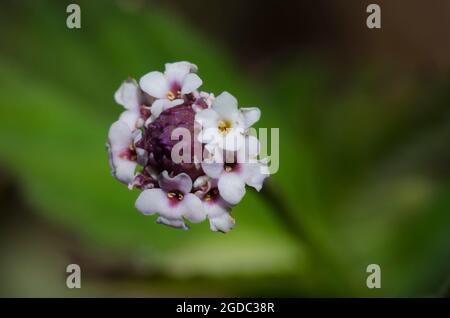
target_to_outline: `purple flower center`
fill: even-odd
[[[195,112],[192,108],[192,101],[188,100],[183,104],[166,110],[160,114],[158,118],[144,129],[143,137],[135,146],[146,150],[148,154],[148,165],[160,172],[167,170],[170,175],[177,175],[181,173],[186,173],[194,180],[198,177],[204,174],[200,166],[194,164],[194,132]],[[172,140],[172,131],[177,128],[184,128],[189,130],[191,138],[191,163],[176,163],[171,159],[172,148],[181,140]],[[180,155],[183,155],[182,149]]]

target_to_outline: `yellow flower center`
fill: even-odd
[[[177,91],[175,92],[177,93],[171,92],[173,91],[169,91],[166,93],[166,97],[171,101],[177,98],[180,98],[181,96],[181,91],[179,90]]]
[[[172,91],[168,91],[166,94],[167,98],[172,101],[173,100],[175,99],[175,95]]]
[[[231,121],[227,120],[220,120],[218,123],[218,129],[221,134],[225,134],[229,131],[228,130],[232,128],[232,124]]]
[[[184,196],[182,193],[176,191],[172,191],[167,193],[167,197],[170,199],[174,199],[174,198],[178,200],[179,201],[183,200]]]

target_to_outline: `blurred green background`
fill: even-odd
[[[365,25],[367,1],[139,1],[76,1],[81,7],[81,30],[66,28],[66,6],[73,1],[28,1],[0,2],[0,297],[181,296],[242,296],[437,297],[449,295],[450,273],[450,89],[450,49],[448,39],[450,4],[446,1],[377,1],[382,7],[382,30],[368,30]],[[153,217],[144,217],[133,208],[138,191],[130,191],[111,177],[105,147],[108,128],[122,110],[113,100],[113,93],[127,76],[138,78],[150,70],[162,70],[164,63],[186,59],[198,65],[204,89],[218,94],[225,89],[236,96],[242,106],[260,106],[263,116],[257,127],[280,127],[280,170],[271,178],[262,194],[251,191],[234,211],[238,226],[226,235],[210,232],[206,221],[188,231],[179,231],[156,224]],[[67,290],[65,269],[70,262],[81,265],[82,289]],[[366,288],[366,266],[373,263],[381,265],[381,289]]]

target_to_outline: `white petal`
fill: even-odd
[[[175,83],[181,86],[185,77],[190,73],[191,69],[190,64],[186,62],[178,62],[174,63],[166,63],[166,68],[164,73],[166,77],[169,84],[169,86]]]
[[[228,214],[224,214],[219,217],[214,218],[210,219],[210,229],[215,232],[219,231],[225,233],[229,232],[233,228],[235,224],[235,220]]]
[[[195,120],[203,127],[201,128],[213,128],[217,129],[218,125],[218,121],[220,120],[219,114],[215,111],[211,109],[204,109],[196,114],[195,116]]]
[[[260,161],[260,162],[248,164],[241,164],[242,173],[245,179],[246,184],[254,188],[258,191],[260,191],[263,185],[264,181],[270,174],[267,163]]]
[[[148,189],[141,192],[141,193],[136,201],[135,206],[139,211],[146,215],[151,215],[157,213],[164,213],[170,209],[167,194],[163,190],[159,189]]]
[[[138,120],[140,116],[138,111],[132,110],[129,110],[122,112],[119,118],[119,120],[127,124],[128,126],[132,131],[136,129],[137,128],[136,125]]]
[[[178,218],[174,219],[168,218],[161,216],[155,221],[159,224],[162,224],[170,226],[176,228],[184,229],[185,230],[189,230],[189,227],[185,224],[183,219],[182,218]]]
[[[201,143],[207,143],[207,150],[210,151],[215,151],[218,145],[218,142],[223,139],[222,138],[217,128],[204,128],[198,133],[197,140]]]
[[[128,80],[124,81],[117,91],[116,91],[114,96],[116,103],[117,103],[123,106],[127,109],[131,110],[139,108],[141,101],[141,92],[136,81],[133,78]]]
[[[158,99],[153,102],[153,103],[151,107],[151,115],[147,120],[145,123],[145,126],[157,119],[162,112],[173,107],[180,105],[184,103],[184,99],[178,99],[171,101],[168,99]]]
[[[180,105],[184,103],[184,100],[182,99],[176,99],[172,101],[171,101],[170,105],[167,106],[167,108],[165,108],[165,110],[176,106]]]
[[[231,208],[230,204],[229,204],[221,198],[219,197],[214,200],[206,201],[207,200],[202,201],[204,208],[206,214],[209,219],[220,216],[221,215],[225,213],[229,213],[231,209]]]
[[[165,76],[160,72],[155,71],[149,73],[145,75],[140,79],[140,83],[141,89],[151,96],[158,98],[166,98],[166,95],[169,90],[169,86]]]
[[[260,150],[260,143],[258,139],[254,136],[250,135],[244,137],[244,143],[237,153],[237,162],[240,163],[256,163],[258,159],[256,159],[259,154]]]
[[[237,174],[233,173],[224,173],[220,178],[218,184],[219,193],[224,200],[233,205],[239,203],[245,194],[246,190],[245,189],[245,184],[243,180]]]
[[[243,115],[245,124],[245,128],[249,128],[250,127],[260,119],[261,113],[259,108],[255,107],[250,107],[252,108],[241,108],[240,110]]]
[[[235,121],[238,115],[239,115],[238,108],[237,109],[238,104],[236,98],[227,92],[224,92],[217,96],[213,102],[211,107],[219,114],[221,118],[228,120]]]
[[[187,94],[192,92],[201,86],[203,82],[202,81],[198,75],[193,73],[190,73],[184,77],[182,84],[181,93],[183,94]]]
[[[183,71],[187,71],[187,73],[192,72],[194,73],[198,71],[198,67],[196,65],[186,61],[179,61],[181,62],[167,63],[165,65],[165,72],[171,72],[175,70]]]
[[[181,87],[183,83],[184,78],[189,74],[190,70],[190,66],[186,63],[179,62],[177,63],[170,63],[166,64],[166,69],[164,73],[166,77],[169,87],[173,87],[173,85],[179,86]]]
[[[232,151],[236,151],[240,149],[244,146],[245,140],[242,130],[234,128],[231,128],[226,134],[222,140],[220,147],[225,150]]]
[[[121,158],[116,156],[112,160],[112,164],[113,168],[112,173],[118,180],[126,184],[127,184],[133,181],[135,176],[135,171],[137,164],[136,162],[124,159]]]
[[[184,210],[183,216],[191,222],[193,223],[197,223],[201,222],[206,219],[206,214],[203,207],[201,200],[195,195],[191,193],[187,193],[189,194],[186,194],[181,202],[181,205]]]
[[[167,171],[163,171],[160,176],[159,180],[159,184],[162,189],[168,192],[168,191],[172,191],[177,190],[185,194],[190,192],[192,188],[192,179],[185,173],[181,173],[176,176],[172,177],[170,177]]]
[[[209,218],[210,224],[210,229],[213,231],[218,231],[223,232],[225,233],[229,231],[233,228],[235,224],[235,220],[233,219],[229,213],[225,212],[217,216]]]
[[[155,119],[163,112],[165,105],[166,105],[170,104],[170,100],[166,99],[158,99],[153,102],[153,103],[150,110],[151,110],[152,117]]]
[[[129,146],[132,141],[132,132],[128,125],[124,122],[119,120],[119,121],[114,122],[111,126],[108,134],[108,138],[109,144],[113,153],[120,151]]]
[[[203,162],[201,165],[203,170],[206,175],[212,178],[219,178],[220,176],[224,171],[224,165],[223,163],[211,162]]]

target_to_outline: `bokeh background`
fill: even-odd
[[[0,297],[88,297],[253,296],[440,297],[449,295],[450,273],[450,72],[450,1],[372,1],[382,6],[382,29],[370,30],[365,26],[367,1],[162,1],[76,1],[81,7],[81,30],[66,28],[66,6],[73,1],[1,1],[0,12]],[[144,217],[133,208],[138,191],[130,191],[111,177],[105,147],[108,128],[122,110],[113,100],[113,93],[127,76],[138,78],[150,70],[162,70],[164,63],[186,59],[198,65],[205,89],[218,94],[224,89],[238,97],[240,105],[261,107],[262,118],[257,127],[280,128],[280,168],[261,193],[250,192],[234,211],[238,226],[226,235],[209,231],[207,222],[192,227],[191,231],[179,231],[155,224],[153,217]],[[65,269],[70,262],[81,265],[82,289],[67,290]],[[366,265],[374,263],[381,265],[382,289],[370,290],[366,287]]]

